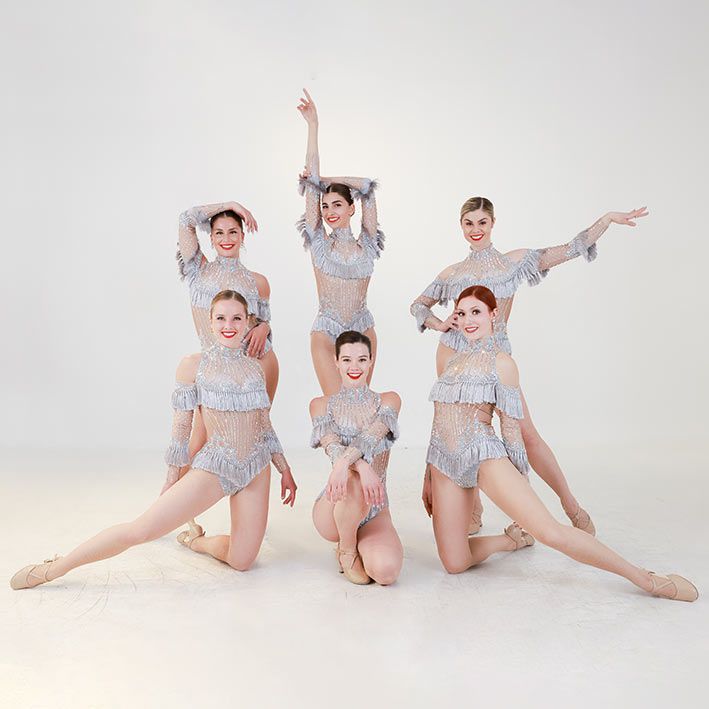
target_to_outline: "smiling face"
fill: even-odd
[[[354,204],[349,204],[345,198],[336,192],[329,192],[322,195],[321,205],[322,219],[333,229],[348,228],[350,225],[350,221],[355,211]]]
[[[343,387],[356,387],[366,382],[369,371],[372,365],[372,361],[367,344],[361,343],[348,343],[341,346],[339,356],[336,360],[336,365],[342,380]]]
[[[227,216],[221,216],[214,220],[211,230],[211,242],[219,256],[237,258],[244,236],[242,228],[234,218]]]
[[[481,249],[490,245],[491,241],[491,232],[494,225],[494,219],[487,212],[482,209],[476,209],[478,210],[466,212],[461,219],[461,226],[463,235],[466,241],[475,249]]]
[[[210,320],[212,332],[219,343],[231,348],[239,348],[247,328],[248,318],[243,304],[235,300],[221,300],[213,305]]]
[[[473,296],[468,296],[461,299],[458,304],[455,311],[458,329],[462,332],[466,339],[471,342],[493,335],[493,320],[497,313],[497,309],[491,310],[487,304]]]

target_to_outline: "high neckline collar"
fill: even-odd
[[[361,401],[366,398],[371,392],[367,383],[366,383],[353,387],[348,387],[342,386],[335,396],[349,401]]]
[[[223,268],[230,270],[236,270],[243,267],[241,263],[238,255],[233,257],[228,257],[221,255],[217,254],[215,261]]]
[[[230,356],[237,357],[244,356],[243,343],[243,339],[238,347],[229,347],[221,343],[222,342],[215,341],[209,349],[210,351],[222,354],[225,356]]]
[[[468,259],[474,260],[478,258],[498,253],[493,244],[491,243],[484,248],[478,249],[471,245],[469,247],[469,252]]]
[[[332,230],[332,236],[336,239],[342,241],[354,241],[355,238],[350,227],[344,228],[338,228]]]

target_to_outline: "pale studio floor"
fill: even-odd
[[[270,525],[256,568],[244,574],[178,546],[172,535],[93,566],[79,569],[57,582],[32,591],[11,592],[6,580],[20,566],[68,549],[103,526],[137,515],[163,483],[159,452],[111,455],[63,452],[1,457],[4,516],[0,541],[1,570],[0,704],[4,707],[349,707],[485,705],[495,707],[615,707],[706,706],[709,599],[687,604],[649,598],[623,580],[577,564],[541,546],[496,558],[460,576],[445,575],[438,561],[429,522],[419,502],[423,450],[394,449],[389,486],[395,520],[405,547],[405,565],[399,582],[390,588],[352,586],[337,573],[331,545],[318,538],[310,522],[310,506],[326,475],[326,458],[318,451],[289,452],[300,487],[296,510],[279,508],[274,484]],[[601,538],[636,562],[656,571],[684,573],[709,595],[705,515],[709,485],[700,456],[595,450],[559,450],[580,496],[593,515]],[[228,530],[225,502],[201,518],[209,533]],[[483,532],[499,532],[506,519],[488,503]],[[561,510],[538,478],[533,483],[558,517]]]

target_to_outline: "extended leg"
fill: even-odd
[[[338,392],[341,387],[341,379],[339,374],[335,365],[335,351],[334,342],[327,334],[320,332],[313,332],[311,335],[311,353],[316,375],[322,391],[325,396],[329,396]]]

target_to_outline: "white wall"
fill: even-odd
[[[294,185],[304,157],[306,126],[295,110],[300,87],[306,84],[319,104],[323,172],[379,176],[380,221],[389,241],[369,289],[381,346],[374,386],[401,392],[404,445],[426,445],[430,422],[427,393],[433,378],[436,337],[417,333],[407,306],[441,268],[467,255],[456,220],[461,202],[475,193],[491,197],[497,208],[496,245],[502,250],[564,242],[606,211],[648,205],[652,215],[634,230],[615,226],[602,238],[596,263],[561,266],[541,287],[520,291],[509,328],[532,413],[549,441],[649,441],[652,446],[699,435],[706,424],[705,315],[707,144],[707,8],[691,2],[626,2],[294,3],[24,3],[4,11],[2,53],[5,92],[3,173],[5,266],[0,281],[3,309],[3,446],[154,447],[164,444],[169,432],[169,398],[177,359],[196,348],[185,286],[178,281],[173,258],[178,212],[194,204],[237,198],[253,211],[263,228],[249,243],[244,263],[271,279],[274,338],[283,369],[273,419],[286,446],[304,446],[309,432],[306,403],[318,391],[309,356],[308,332],[316,310],[313,275],[293,224],[304,208]]]

